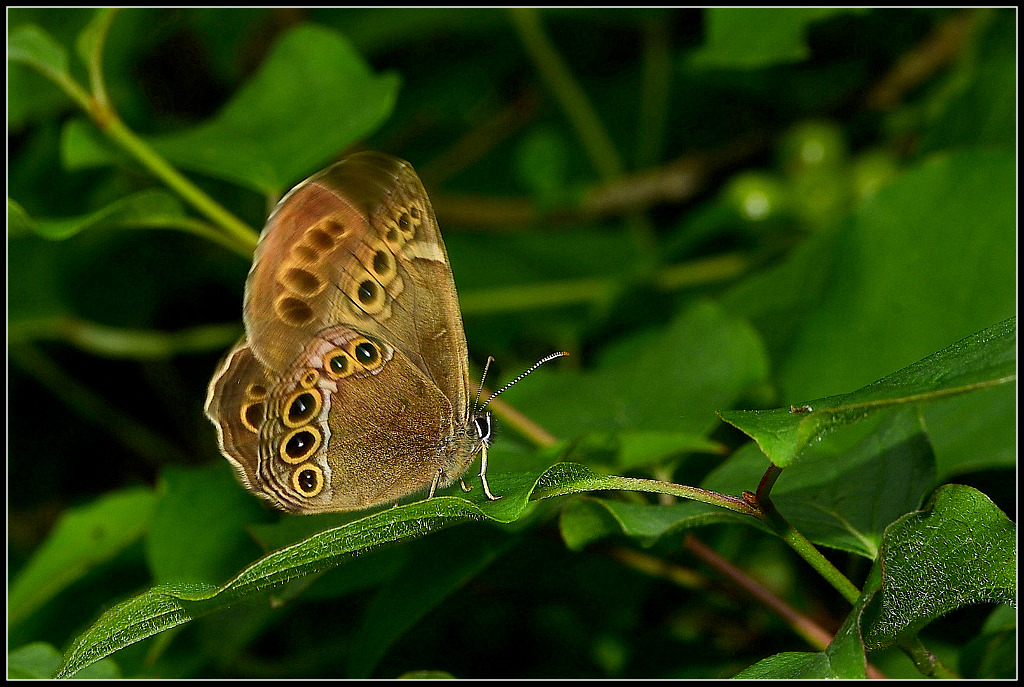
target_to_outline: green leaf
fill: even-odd
[[[8,237],[21,237],[33,231],[35,227],[33,222],[21,205],[12,199],[8,197]]]
[[[8,37],[8,60],[23,63],[49,75],[68,77],[68,70],[69,64],[67,50],[61,45],[48,33],[37,25],[22,25],[13,30]]]
[[[97,566],[110,559],[144,534],[149,525],[155,498],[149,489],[135,488],[109,494],[86,506],[69,510],[61,519],[27,564],[11,582],[8,600],[8,622],[12,625],[25,619],[42,605]]]
[[[735,679],[834,679],[840,676],[831,668],[828,659],[823,652],[814,653],[810,652],[785,652],[765,658],[735,675]]]
[[[346,559],[384,545],[416,537],[466,521],[487,518],[502,523],[511,523],[527,513],[533,500],[593,490],[624,489],[702,498],[695,490],[663,482],[595,474],[578,464],[560,463],[540,473],[497,474],[490,479],[492,490],[502,497],[496,501],[487,501],[478,488],[470,495],[442,496],[380,511],[345,525],[318,533],[299,543],[271,553],[250,566],[221,588],[196,583],[159,585],[110,609],[89,629],[77,638],[67,653],[59,677],[67,677],[99,659],[138,641],[234,603],[262,596],[298,578],[329,569]],[[736,499],[733,506],[742,509],[742,502]]]
[[[1014,314],[1016,301],[1015,256],[1016,209],[1015,156],[994,151],[965,150],[928,158],[903,173],[855,212],[848,223],[837,231],[819,235],[796,250],[791,258],[772,270],[744,281],[722,299],[727,309],[747,317],[764,337],[777,369],[782,398],[789,403],[859,387],[946,345]]]
[[[180,225],[187,216],[181,203],[176,197],[161,189],[148,189],[119,199],[96,212],[84,216],[61,219],[34,219],[25,217],[29,227],[40,236],[53,240],[63,240],[89,229],[153,227],[162,228],[170,226]]]
[[[411,628],[433,608],[473,578],[481,571],[513,547],[517,539],[494,528],[461,528],[438,533],[434,536],[412,542],[406,563],[394,578],[386,583],[376,594],[364,616],[354,645],[349,654],[348,677],[368,678],[389,646]]]
[[[864,679],[866,675],[866,657],[859,630],[860,604],[848,617],[827,648],[820,652],[787,652],[775,655],[762,660],[737,674],[735,678],[746,679]]]
[[[1016,319],[1010,318],[852,393],[813,400],[797,406],[760,411],[724,411],[719,414],[723,419],[750,435],[774,464],[780,467],[787,467],[811,444],[837,427],[859,421],[870,414],[884,408],[925,402],[1013,381],[1016,368]]]
[[[110,139],[101,134],[92,123],[82,118],[74,117],[65,122],[60,131],[60,144],[61,162],[67,170],[74,171],[109,165],[115,160],[128,160],[127,154],[117,148]]]
[[[555,373],[541,368],[531,376],[530,383],[516,385],[503,394],[514,406],[530,409],[531,417],[558,437],[574,437],[588,430],[603,432],[619,429],[707,434],[718,424],[712,409],[732,406],[743,393],[766,378],[768,366],[760,340],[745,321],[728,316],[712,302],[697,302],[685,310],[664,328],[631,336],[607,348],[590,372],[559,371]]]
[[[639,540],[642,545],[650,545],[668,534],[706,525],[727,522],[737,522],[759,527],[759,521],[702,503],[687,501],[665,505],[652,505],[583,496],[569,501],[561,511],[559,522],[560,532],[568,548],[574,551],[580,551],[592,542],[614,535],[620,534]]]
[[[276,199],[288,188],[321,167],[347,147],[376,130],[390,114],[396,100],[399,82],[396,74],[375,75],[344,38],[332,30],[312,25],[299,25],[281,38],[253,78],[209,121],[187,131],[149,139],[151,146],[177,166],[236,182]],[[102,144],[81,142],[64,144],[65,162],[71,169],[111,162],[114,152]],[[96,137],[83,135],[74,128],[64,133],[89,142]]]
[[[985,602],[1016,602],[1016,527],[982,492],[963,485],[945,485],[938,489],[926,509],[906,515],[888,528],[883,539],[880,561],[881,585],[865,609],[862,619],[862,632],[868,649],[882,648],[913,637],[925,626],[937,618],[966,605]]]
[[[810,55],[805,36],[809,26],[815,22],[837,14],[864,11],[851,9],[837,8],[713,8],[705,10],[706,44],[689,58],[697,66],[749,69],[803,60]]]
[[[963,677],[970,679],[1011,679],[1016,677],[1017,665],[1016,609],[1007,603],[996,608],[986,621],[981,634],[970,641],[960,653],[959,669]]]
[[[61,655],[52,645],[42,642],[35,642],[9,652],[8,657],[8,679],[49,679],[53,677],[60,666],[62,659]]]
[[[204,468],[191,470],[169,468],[162,471],[159,497],[146,538],[146,554],[156,583],[221,583],[260,552],[247,531],[248,525],[265,517],[265,510],[251,494],[240,488],[226,461],[219,461]]]
[[[945,83],[940,85],[935,94],[926,105],[925,114],[928,120],[923,127],[920,144],[922,152],[929,152],[964,146],[991,146],[1009,150],[1016,150],[1016,105],[1004,96],[1016,87],[1017,24],[1015,11],[1006,8],[976,11],[968,20],[977,34],[960,53]]]
[[[905,409],[842,430],[809,448],[798,464],[784,471],[772,490],[772,498],[779,510],[792,525],[814,543],[851,552],[875,560],[885,528],[898,517],[919,507],[934,483],[935,459],[918,414],[914,409]],[[766,467],[764,456],[751,445],[738,451],[705,479],[701,486],[706,489],[726,493],[737,493],[755,488]]]
[[[212,120],[187,131],[150,139],[152,146],[175,165],[244,185],[272,197],[278,197],[289,187],[321,167],[345,148],[376,130],[389,115],[396,101],[399,81],[395,74],[375,75],[344,38],[332,30],[312,25],[299,25],[281,38],[255,75]],[[89,146],[87,158],[69,156],[68,163],[73,167],[96,162],[99,149]]]
[[[53,679],[62,661],[61,655],[51,644],[36,642],[21,647],[8,653],[8,679]],[[75,679],[121,679],[121,673],[116,663],[108,658],[88,666],[75,675]]]

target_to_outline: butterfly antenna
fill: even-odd
[[[490,366],[494,359],[493,356],[488,356],[483,372],[474,404],[474,410],[479,409],[479,402],[485,380]]]
[[[540,366],[545,363],[557,358],[570,355],[564,351],[559,352],[551,353],[535,363],[529,368],[514,379],[492,394],[483,405],[479,407],[480,412],[497,396],[524,378]]]

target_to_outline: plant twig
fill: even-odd
[[[80,416],[102,428],[127,448],[144,459],[154,468],[168,461],[186,465],[190,459],[183,452],[144,424],[111,405],[101,396],[68,375],[53,360],[31,345],[22,344],[9,347],[9,357],[11,361],[52,393]]]
[[[537,11],[532,8],[513,8],[508,11],[523,43],[537,67],[542,79],[555,96],[567,117],[573,124],[580,138],[583,147],[599,175],[607,181],[618,176],[623,172],[623,164],[608,134],[582,89],[544,32]]]
[[[491,401],[490,406],[503,423],[513,428],[521,435],[535,445],[541,448],[547,448],[557,443],[557,439],[545,429],[521,412],[501,399],[497,398]],[[485,389],[485,396],[488,394]]]
[[[102,53],[107,31],[114,15],[113,11],[101,10],[91,45],[87,45],[86,60],[93,92],[86,92],[78,82],[65,72],[56,72],[36,63],[31,63],[43,76],[51,80],[79,105],[100,131],[126,151],[154,175],[200,212],[209,218],[226,233],[231,241],[254,251],[258,238],[258,233],[227,210],[195,185],[123,123],[107,98],[102,73]]]
[[[637,168],[644,168],[654,164],[661,158],[665,135],[671,80],[673,72],[672,56],[667,15],[659,14],[646,18],[642,25],[643,53],[636,154]]]
[[[154,175],[196,209],[224,230],[239,245],[251,247],[254,251],[258,238],[258,233],[219,204],[183,175],[162,156],[124,124],[112,111],[106,118],[92,115],[94,120],[103,133],[128,152]]]
[[[762,604],[776,613],[801,637],[813,647],[819,650],[826,648],[832,642],[832,635],[808,617],[798,612],[775,594],[725,559],[720,556],[691,533],[686,533],[683,543],[685,548],[709,566],[750,594]]]
[[[620,276],[598,277],[471,290],[463,293],[460,298],[461,310],[464,315],[501,312],[525,311],[548,307],[560,307],[601,303],[613,296],[624,278]],[[750,266],[749,260],[740,254],[725,254],[679,264],[666,266],[650,277],[651,286],[664,291],[672,291],[706,284],[719,283],[736,277],[744,273]]]
[[[81,56],[86,63],[89,75],[90,89],[96,108],[103,110],[112,110],[107,93],[103,72],[102,58],[106,39],[113,20],[118,12],[118,8],[100,8],[97,12],[88,29],[94,31],[91,35],[93,39],[91,45],[86,46]],[[81,45],[82,36],[79,40]]]
[[[768,136],[753,132],[741,136],[728,144],[714,149],[689,153],[661,166],[622,176],[594,187],[584,194],[579,203],[551,208],[542,208],[530,199],[518,197],[490,197],[477,195],[435,194],[431,202],[443,226],[453,225],[496,231],[505,231],[542,223],[549,227],[553,227],[646,210],[659,203],[682,204],[705,188],[718,171],[729,168],[758,153],[767,145]]]
[[[69,315],[17,320],[9,324],[9,343],[22,343],[44,340],[59,340],[73,345],[92,354],[110,358],[131,359],[165,359],[177,354],[221,350],[238,338],[241,327],[237,324],[206,325],[170,332],[112,327]]]
[[[451,177],[474,163],[499,144],[509,138],[532,120],[538,109],[539,99],[536,89],[529,89],[510,104],[464,135],[431,161],[419,168],[419,175],[428,189],[439,187]]]
[[[896,105],[904,95],[949,63],[960,53],[975,27],[979,10],[964,10],[951,15],[940,22],[925,39],[899,58],[889,71],[868,91],[864,101],[868,108],[874,110],[886,110]]]

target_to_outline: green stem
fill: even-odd
[[[860,596],[860,591],[808,540],[780,515],[769,498],[758,502],[761,514],[761,520],[768,526],[799,555],[830,583],[850,604],[856,604]]]
[[[461,309],[464,315],[531,310],[547,307],[560,307],[577,305],[598,304],[614,296],[623,281],[622,277],[596,277],[570,280],[465,291],[460,298]],[[666,291],[673,291],[689,287],[717,283],[740,276],[748,267],[748,259],[738,254],[726,254],[663,268],[651,277],[654,287]]]
[[[152,173],[185,200],[216,224],[225,230],[230,237],[239,244],[254,250],[259,236],[254,230],[216,202],[184,176],[123,123],[113,112],[109,112],[109,118],[93,118],[104,133],[128,152]]]
[[[94,20],[90,23],[92,42],[87,49],[87,53],[82,56],[86,63],[88,70],[91,90],[93,99],[98,107],[105,110],[111,109],[105,86],[102,64],[102,58],[106,37],[109,31],[112,21],[118,10],[117,8],[104,8],[98,10]]]
[[[91,112],[94,105],[94,101],[88,92],[76,81],[71,76],[66,73],[60,72],[55,72],[35,65],[42,75],[50,79],[87,113]]]
[[[644,169],[655,165],[661,157],[663,146],[673,65],[667,15],[659,14],[646,18],[643,24],[643,49],[641,89],[637,138],[637,168]]]
[[[919,672],[929,677],[949,679],[958,679],[962,677],[946,666],[929,650],[923,645],[918,637],[914,637],[901,640],[897,644],[912,660]]]
[[[622,489],[667,494],[701,502],[727,509],[745,515],[759,517],[758,510],[742,499],[729,495],[690,486],[655,480],[617,476],[613,479],[620,484]]]
[[[512,21],[519,33],[523,43],[536,65],[541,77],[555,96],[569,120],[573,124],[592,163],[602,178],[607,181],[621,175],[623,170],[623,164],[610,139],[584,92],[544,32],[537,11],[531,8],[514,8],[509,10]]]
[[[237,324],[206,325],[170,332],[112,327],[71,316],[60,315],[33,319],[21,319],[9,323],[8,338],[11,345],[44,340],[56,340],[66,342],[96,355],[111,358],[136,359],[166,359],[180,354],[220,350],[234,342],[239,336],[241,327]]]
[[[10,361],[48,390],[76,414],[105,430],[117,441],[155,467],[168,463],[185,464],[192,458],[144,424],[121,410],[110,405],[105,398],[65,373],[59,365],[33,346],[23,344],[11,346],[8,351]]]
[[[166,185],[222,229],[236,248],[251,254],[258,242],[258,233],[219,204],[190,181],[123,123],[107,100],[102,74],[102,47],[114,13],[110,11],[98,15],[93,43],[85,48],[93,92],[89,93],[65,71],[55,71],[34,61],[30,64],[67,94],[89,117],[101,132],[124,149]]]

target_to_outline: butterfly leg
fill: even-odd
[[[466,485],[463,479],[460,476],[459,483],[460,481],[460,486],[464,492],[469,492],[473,489],[471,485]]]
[[[428,495],[428,499],[432,498],[435,492],[441,476],[443,471],[443,469],[439,467],[432,481]]]
[[[496,500],[500,498],[493,495],[490,490],[486,478],[487,456],[487,449],[486,444],[483,444],[481,451],[481,470],[479,476],[480,476],[485,494],[489,500]]]

